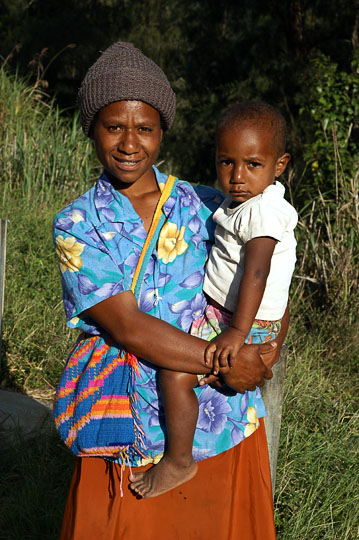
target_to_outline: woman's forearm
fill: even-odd
[[[125,349],[157,366],[176,371],[200,374],[212,371],[204,362],[204,353],[207,342],[184,332],[161,320],[140,311],[132,292],[127,291],[102,301],[86,311],[90,317],[109,333],[114,340],[124,346]]]

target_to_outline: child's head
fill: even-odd
[[[167,78],[160,67],[130,43],[118,42],[108,48],[90,68],[85,76],[78,94],[78,101],[80,109],[82,126],[85,134],[94,140],[97,156],[104,167],[108,177],[116,189],[126,189],[139,180],[154,182],[152,167],[157,159],[163,132],[171,127],[175,116],[176,98]]]
[[[225,193],[237,203],[241,203],[259,194],[283,173],[291,156],[285,152],[286,138],[286,124],[284,118],[277,109],[263,102],[243,102],[228,109],[221,115],[217,123],[216,132],[216,164],[217,176]]]

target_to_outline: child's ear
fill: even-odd
[[[280,176],[285,170],[289,161],[290,161],[291,157],[290,153],[285,153],[278,158],[276,164],[275,176],[276,178]]]

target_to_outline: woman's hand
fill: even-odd
[[[253,390],[258,386],[263,386],[264,382],[264,378],[268,379],[272,378],[272,373],[270,368],[266,367],[266,363],[262,360],[262,356],[269,365],[274,363],[274,359],[276,355],[276,349],[277,345],[274,341],[269,343],[257,345],[244,345],[240,350],[232,366],[227,373],[221,373],[221,376],[227,386],[238,392],[244,393],[247,390]],[[205,376],[200,382],[200,385],[217,383],[218,378],[213,375]]]
[[[237,391],[242,392],[246,390],[254,390],[256,386],[262,386],[264,383],[264,379],[271,379],[273,375],[271,369],[279,358],[281,347],[286,336],[289,324],[289,309],[288,305],[281,321],[281,329],[276,339],[270,342],[257,345],[244,345],[239,352],[233,367],[228,373],[222,375],[223,379],[227,385]],[[200,385],[210,384],[220,386],[219,379],[214,374],[209,374],[200,381]]]

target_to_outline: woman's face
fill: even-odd
[[[119,190],[127,188],[139,181],[143,183],[155,181],[152,166],[157,159],[163,133],[161,126],[159,112],[151,106],[141,101],[119,101],[110,104],[103,108],[97,113],[92,133],[98,158],[104,167],[114,187]]]

